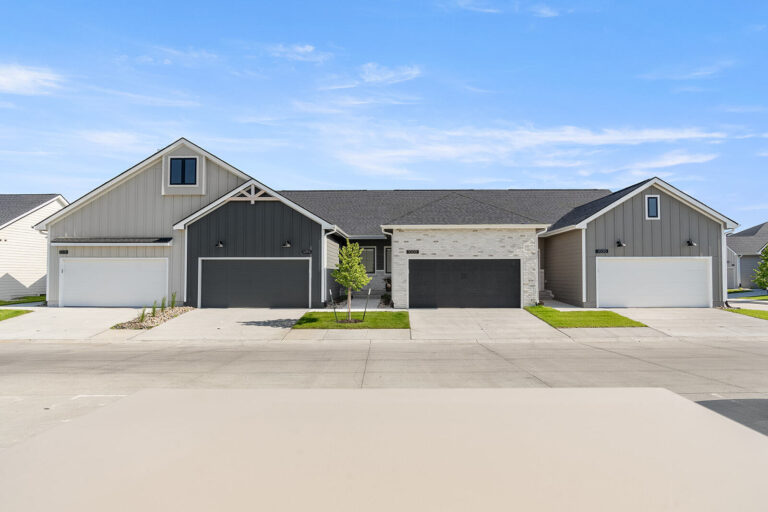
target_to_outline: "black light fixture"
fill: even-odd
[[[290,240],[285,240],[281,246],[283,248],[289,248],[291,247],[291,243]]]
[[[616,242],[616,247],[621,248],[625,247],[628,245],[620,239],[619,238]]]
[[[691,239],[688,239],[686,243],[688,247],[696,247],[697,245],[697,243]]]
[[[223,241],[219,240],[216,244],[215,247],[218,248],[223,248],[224,246],[224,245]]]

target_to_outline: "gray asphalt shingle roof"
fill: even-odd
[[[280,191],[280,194],[329,222],[337,225],[349,235],[382,235],[380,226],[390,224],[412,225],[427,224],[550,224],[580,205],[610,194],[610,190],[598,189],[493,189],[489,190],[310,190]]]
[[[738,255],[750,255],[759,254],[762,249],[768,242],[768,221],[761,224],[745,229],[737,233],[730,235],[726,238],[727,246]]]
[[[59,195],[60,194],[0,194],[0,226],[36,208]]]
[[[548,230],[551,231],[565,227],[575,225],[590,217],[601,210],[617,201],[645,184],[653,178],[650,178],[605,196],[578,206],[557,220]]]

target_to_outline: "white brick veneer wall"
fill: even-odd
[[[537,234],[535,229],[470,229],[406,230],[394,229],[392,237],[392,298],[396,308],[408,308],[408,259],[520,259],[522,272],[522,306],[533,305],[538,301],[537,264]],[[418,249],[420,254],[407,254],[406,250]]]

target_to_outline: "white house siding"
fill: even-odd
[[[408,296],[409,260],[418,258],[425,259],[521,259],[522,280],[522,306],[534,305],[538,301],[537,264],[537,232],[534,228],[504,229],[489,228],[485,229],[393,230],[392,239],[392,298],[396,308],[409,308]],[[419,250],[419,254],[407,254],[406,250]]]
[[[50,262],[49,305],[58,305],[58,266],[59,250],[69,250],[68,256],[81,255],[91,257],[119,256],[136,257],[148,256],[150,251],[159,251],[170,255],[169,268],[169,293],[176,292],[179,300],[183,300],[184,284],[184,232],[172,230],[173,224],[186,217],[230,191],[245,181],[210,160],[206,162],[205,195],[162,195],[163,172],[161,159],[159,157],[136,175],[71,213],[57,220],[49,226],[49,237],[53,239],[65,237],[173,237],[172,246],[159,248],[118,248],[102,247],[88,248],[66,247],[49,247]],[[193,150],[184,148],[177,151],[184,154],[194,154]]]
[[[21,296],[42,294],[46,292],[47,242],[46,235],[31,227],[61,209],[63,205],[57,200],[19,219],[12,224],[0,230],[0,301]]]

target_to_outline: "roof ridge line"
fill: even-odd
[[[452,194],[455,194],[455,192],[450,192],[433,200],[418,206],[410,210],[405,212],[402,214],[387,221],[387,224],[390,224],[399,219],[413,213],[414,212],[425,207],[443,199],[447,197]]]
[[[482,201],[476,198],[474,198],[458,192],[456,194],[467,198],[488,206],[517,215],[523,218],[530,220],[534,222],[543,222],[541,221],[527,216],[519,213],[513,210],[505,208]]]

